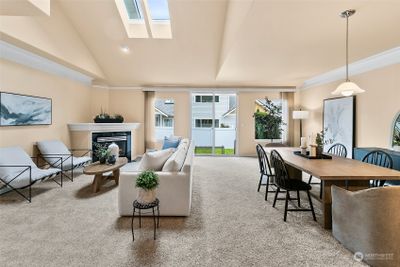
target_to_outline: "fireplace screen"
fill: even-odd
[[[119,147],[119,156],[122,157],[126,157],[130,163],[131,159],[131,132],[101,132],[99,133],[93,133],[92,136],[92,149],[94,152],[95,148],[95,144],[97,143],[101,145],[107,145],[107,146],[113,143],[117,144]],[[98,158],[92,152],[92,158],[93,162],[98,161]]]

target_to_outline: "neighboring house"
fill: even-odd
[[[156,99],[155,104],[155,131],[156,139],[159,140],[163,139],[165,136],[169,136],[174,134],[174,100]]]
[[[215,115],[214,128],[236,128],[236,97],[231,95],[215,95]],[[200,94],[192,96],[192,128],[211,128],[213,116],[212,111],[212,104],[213,98],[212,94]]]

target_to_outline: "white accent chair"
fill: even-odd
[[[373,266],[385,266],[389,267],[400,266],[400,215],[399,211],[400,199],[400,187],[395,186],[391,187],[385,187],[373,188],[352,192],[336,186],[332,186],[332,232],[334,237],[348,249],[353,252],[361,252],[365,262]]]
[[[73,181],[74,175],[74,170],[87,164],[91,162],[91,157],[84,155],[89,154],[90,150],[80,150],[76,149],[72,150],[69,150],[64,143],[58,140],[47,140],[37,142],[37,147],[40,152],[40,156],[53,167],[59,168],[63,170],[64,176]],[[72,153],[76,151],[86,151],[81,157],[75,157]],[[68,175],[68,171],[72,174]]]
[[[9,192],[14,191],[30,202],[31,202],[31,186],[36,183],[42,181],[49,179],[53,179],[58,184],[62,187],[62,182],[63,178],[61,169],[55,168],[42,169],[37,166],[23,149],[19,147],[7,147],[3,148],[0,148],[0,196]],[[28,196],[24,195],[20,190],[25,188],[29,188]],[[61,184],[54,179],[60,174],[61,178]]]

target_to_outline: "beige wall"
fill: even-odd
[[[58,139],[64,141],[69,147],[70,143],[69,132],[66,124],[73,122],[86,122],[90,120],[90,112],[91,88],[83,85],[77,82],[49,74],[8,61],[0,60],[0,85],[1,91],[46,97],[52,98],[52,125],[40,126],[20,126],[0,127],[0,147],[13,146],[20,146],[32,156],[33,150],[33,146],[36,141],[48,139]]]
[[[400,64],[396,64],[380,69],[372,71],[351,77],[351,79],[367,92],[356,96],[356,146],[361,147],[369,146],[388,147],[391,131],[391,127],[395,116],[400,110]],[[299,97],[301,105],[304,109],[310,111],[310,119],[306,120],[304,124],[303,133],[306,136],[312,133],[316,133],[322,129],[322,117],[323,99],[334,97],[330,93],[339,85],[341,81],[331,83],[299,92]]]
[[[13,43],[20,47],[30,50],[35,53],[43,55],[55,61],[96,77],[103,78],[104,76],[102,71],[86,46],[61,9],[56,1],[51,1],[51,16],[0,16],[0,37],[8,42]]]
[[[140,128],[135,130],[134,135],[133,145],[133,149],[132,154],[137,155],[144,153],[145,148],[144,141],[145,104],[145,96],[144,92],[136,90],[121,90],[111,89],[109,92],[108,113],[113,114],[121,114],[124,118],[124,122],[136,122],[141,123]]]

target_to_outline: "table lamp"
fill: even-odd
[[[309,115],[309,111],[301,110],[294,110],[292,114],[292,118],[295,120],[300,120],[300,139],[301,141],[302,133],[302,120],[307,119],[308,119]]]

